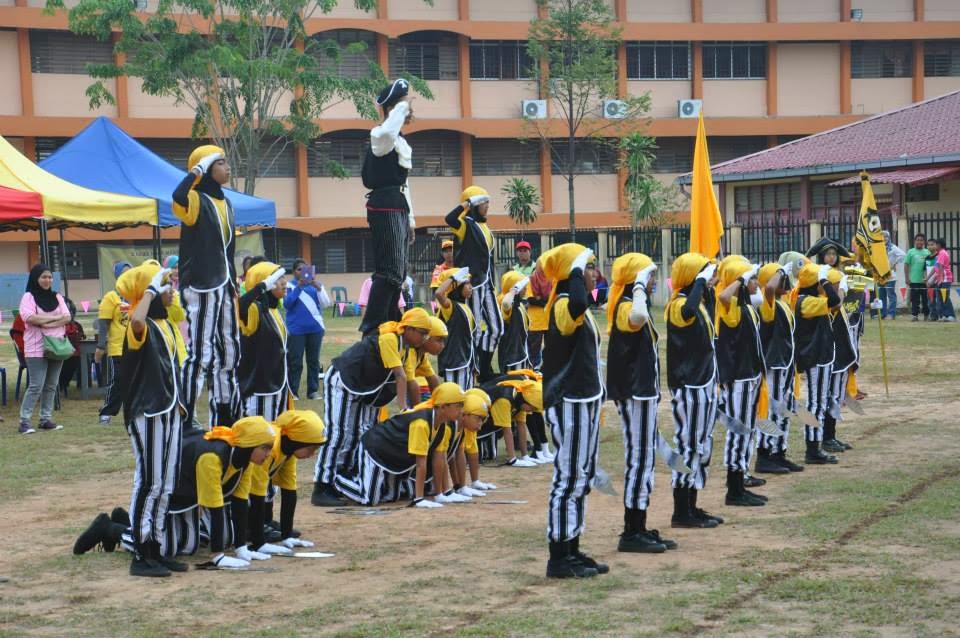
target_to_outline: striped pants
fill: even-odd
[[[718,406],[719,411],[731,419],[738,421],[749,428],[749,434],[738,434],[728,429],[725,436],[724,463],[727,470],[747,472],[749,468],[756,429],[756,413],[761,381],[759,376],[754,379],[738,380],[730,384],[721,385]]]
[[[289,389],[285,383],[283,387],[279,392],[271,394],[258,394],[247,397],[243,402],[243,416],[261,416],[268,421],[274,422],[281,413],[287,409],[287,401],[289,394]]]
[[[405,211],[367,211],[367,220],[372,233],[374,268],[368,302],[360,328],[361,333],[366,334],[374,330],[381,324],[388,321],[399,319],[398,303],[401,293],[401,285],[405,277],[407,265],[409,222],[409,213]]]
[[[476,349],[488,353],[494,353],[504,330],[503,318],[496,297],[492,282],[488,281],[487,283],[474,287],[470,302],[471,309],[475,319],[474,341]]]
[[[187,412],[187,422],[191,421],[195,412],[195,405],[205,381],[209,382],[210,425],[218,425],[227,418],[234,419],[239,415],[240,403],[236,372],[240,355],[238,312],[234,290],[229,283],[213,291],[199,292],[189,288],[182,292],[188,323],[188,354],[182,370],[184,401]],[[232,415],[218,415],[217,405],[229,404]]]
[[[167,530],[168,541],[167,546],[169,552],[163,555],[171,558],[178,555],[192,555],[196,553],[200,543],[201,507],[195,507],[189,510],[168,514]],[[227,526],[224,530],[228,529],[232,529],[232,526]]]
[[[778,436],[769,435],[758,431],[758,445],[769,454],[778,454],[787,452],[790,417],[789,413],[795,411],[794,381],[795,371],[792,365],[789,369],[777,368],[768,369],[766,379],[769,396],[769,404],[768,419],[780,428],[783,434]]]
[[[841,371],[833,370],[831,374],[829,395],[827,413],[838,421],[842,420],[841,413],[841,408],[844,403],[846,396],[846,387],[849,374],[849,368]]]
[[[455,383],[464,391],[474,388],[474,365],[468,364],[467,366],[455,369],[440,369],[440,376],[447,382]]]
[[[815,416],[821,427],[811,427],[805,424],[805,440],[811,442],[823,442],[823,422],[830,404],[832,371],[832,364],[813,366],[805,373],[807,399],[806,400],[806,409]]]
[[[357,471],[351,475],[338,474],[335,478],[335,484],[339,492],[356,503],[363,505],[376,505],[382,502],[396,500],[398,493],[396,487],[397,481],[403,479],[406,475],[398,475],[388,472],[376,464],[360,442],[355,453]]]
[[[556,452],[553,477],[548,506],[547,536],[550,541],[563,542],[576,538],[583,532],[586,509],[586,497],[590,490],[590,482],[595,476],[599,438],[599,424],[602,398],[586,402],[577,402],[565,400],[548,408],[545,414],[546,422],[550,426]]]
[[[704,386],[685,386],[673,389],[671,401],[675,428],[674,443],[678,452],[691,472],[687,474],[672,471],[672,487],[691,487],[701,491],[706,484],[713,445],[713,435],[717,413],[717,393],[715,380]]]
[[[324,419],[326,426],[327,441],[319,449],[315,469],[315,481],[327,484],[332,484],[337,474],[342,473],[348,476],[355,473],[356,452],[361,435],[370,427],[376,423],[378,408],[363,401],[364,397],[352,393],[342,384],[340,374],[335,368],[330,367],[324,377]]]
[[[615,401],[623,426],[622,431],[624,446],[625,467],[624,478],[624,506],[628,509],[647,509],[654,484],[654,468],[658,430],[657,429],[657,410],[659,403],[659,397],[647,399],[629,399],[625,401]]]
[[[150,540],[160,543],[161,551],[166,555],[168,539],[166,527],[170,498],[175,486],[180,464],[182,427],[179,409],[175,407],[167,413],[153,417],[137,416],[128,426],[135,463],[134,477],[130,508],[131,534],[136,545],[141,547]]]

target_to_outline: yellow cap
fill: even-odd
[[[467,202],[470,198],[479,196],[484,197],[489,201],[489,194],[484,188],[475,185],[471,185],[462,192],[460,200],[462,202]]]
[[[432,392],[430,403],[434,406],[448,404],[464,403],[465,394],[458,384],[450,382],[446,382],[438,385]]]
[[[816,285],[819,280],[819,266],[812,263],[808,263],[802,267],[798,275],[798,286],[801,288],[807,288]]]
[[[698,253],[690,252],[682,254],[674,260],[671,269],[671,286],[672,288],[671,299],[676,298],[680,291],[693,283],[697,276],[703,269],[709,261],[706,257]]]
[[[279,415],[275,423],[281,434],[293,441],[299,443],[313,445],[318,445],[326,442],[325,429],[324,423],[317,413],[311,410],[287,410]]]
[[[275,272],[282,267],[272,262],[260,262],[248,269],[244,278],[244,283],[245,287],[248,292]]]
[[[478,416],[485,418],[489,415],[489,410],[491,403],[489,395],[479,388],[472,388],[465,393],[463,413]]]
[[[430,337],[448,337],[448,330],[446,325],[442,320],[435,316],[431,316],[429,319],[430,323],[430,331],[428,335]]]
[[[126,270],[117,280],[115,286],[117,293],[130,304],[130,313],[136,307],[143,297],[152,279],[161,269],[160,264],[154,260],[148,260],[137,267]]]
[[[749,270],[751,265],[749,261],[741,255],[729,255],[722,260],[719,265],[717,271],[720,288],[725,288],[736,281],[738,278]]]
[[[216,154],[226,155],[224,149],[215,145],[201,145],[192,151],[187,162],[187,170],[191,169],[199,163],[203,158]]]

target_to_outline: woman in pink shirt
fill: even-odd
[[[945,246],[944,239],[931,239],[929,243],[936,248],[936,253],[931,247],[931,252],[934,259],[934,267],[936,283],[935,297],[934,302],[937,307],[937,313],[940,321],[947,322],[952,322],[956,320],[954,309],[950,297],[950,289],[954,280],[950,255]]]
[[[37,401],[41,400],[39,430],[57,430],[63,427],[52,421],[57,386],[63,361],[44,358],[44,336],[65,337],[65,327],[71,320],[71,316],[62,296],[52,290],[53,278],[51,269],[39,263],[31,269],[26,289],[19,306],[19,314],[25,325],[24,338],[24,354],[27,365],[29,384],[20,407],[20,433],[27,434],[35,431],[31,425],[31,417]]]

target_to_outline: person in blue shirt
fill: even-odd
[[[298,399],[305,356],[307,369],[307,398],[313,400],[320,398],[319,381],[321,370],[319,356],[325,329],[321,312],[332,303],[322,284],[315,280],[312,271],[308,268],[304,277],[304,267],[308,266],[303,259],[296,259],[292,266],[292,280],[287,284],[288,290],[283,302],[286,311],[288,374],[290,388]]]

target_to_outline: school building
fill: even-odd
[[[943,0],[607,0],[623,28],[624,44],[619,48],[618,85],[621,96],[650,92],[652,103],[650,133],[658,137],[657,173],[667,183],[690,170],[698,108],[705,112],[712,161],[718,164],[960,88],[960,1]],[[418,279],[427,278],[442,232],[442,216],[457,203],[461,189],[472,183],[483,185],[494,197],[492,224],[498,231],[499,261],[508,262],[520,232],[498,206],[499,190],[510,177],[524,176],[539,188],[543,202],[537,224],[524,235],[538,250],[565,239],[568,214],[566,183],[541,147],[517,140],[525,134],[523,108],[541,97],[530,76],[525,46],[529,23],[538,14],[535,0],[435,0],[432,7],[419,0],[380,0],[376,12],[363,13],[344,0],[330,15],[307,22],[312,36],[368,44],[365,53],[346,56],[337,69],[344,74],[360,74],[371,59],[391,75],[406,71],[427,79],[435,99],[418,99],[409,138],[415,154],[411,183],[420,231],[413,255]],[[181,167],[194,143],[189,139],[192,112],[143,92],[139,80],[120,78],[108,83],[118,103],[90,112],[84,92],[89,83],[83,65],[112,59],[111,45],[70,34],[64,14],[43,15],[44,0],[0,0],[0,133],[30,157],[43,159],[98,115],[105,115],[153,150]],[[319,122],[325,134],[308,147],[286,149],[259,183],[256,194],[277,201],[278,231],[264,233],[267,254],[285,263],[300,255],[315,263],[327,283],[347,285],[352,297],[373,264],[360,179],[335,180],[324,158],[332,157],[358,176],[370,122],[360,119],[349,104],[330,108]],[[602,262],[633,245],[615,154],[584,141],[577,145],[576,209],[579,241],[595,246]],[[67,231],[65,268],[72,282],[96,277],[96,243],[148,241],[149,229],[129,229],[102,235],[93,231]],[[779,208],[780,190],[749,192],[730,185],[721,199],[731,220],[748,225]],[[24,272],[36,256],[35,237],[26,233],[1,233],[0,272]],[[791,210],[803,193],[784,190]]]

